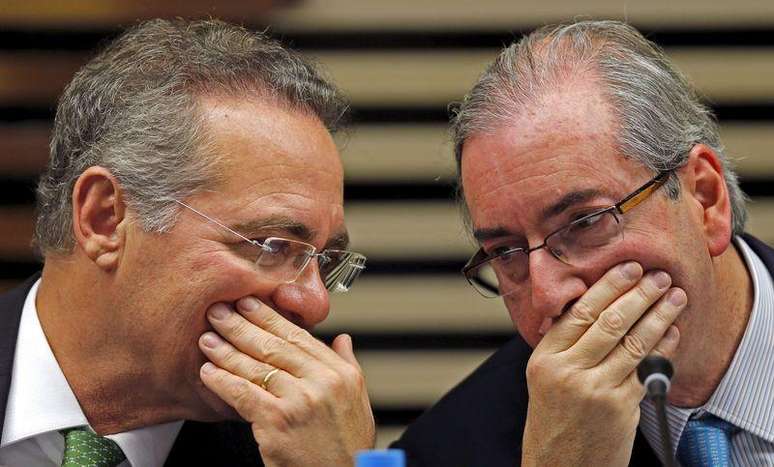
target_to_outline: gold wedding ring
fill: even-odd
[[[267,387],[269,381],[274,374],[280,370],[277,368],[275,368],[273,369],[267,373],[260,385],[260,387],[264,390],[268,390]]]

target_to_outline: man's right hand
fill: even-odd
[[[653,353],[670,358],[679,343],[679,332],[673,323],[687,303],[687,296],[681,288],[670,288],[671,278],[664,271],[649,271],[645,276],[639,264],[630,262],[612,268],[556,321],[534,350],[527,367],[529,404],[522,449],[522,465],[589,465],[626,466],[629,462],[640,414],[639,405],[645,392],[636,375],[636,367],[644,357]]]

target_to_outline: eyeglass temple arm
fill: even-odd
[[[190,210],[196,214],[217,225],[225,229],[231,233],[244,240],[248,242],[256,245],[261,247],[262,249],[267,250],[270,248],[257,241],[248,238],[225,225],[213,218],[190,206],[178,200],[173,200],[177,203]]]
[[[622,214],[637,206],[665,183],[671,171],[661,171],[658,175],[646,183],[617,204],[616,206],[619,212]]]

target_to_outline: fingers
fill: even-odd
[[[218,367],[227,371],[232,374],[243,378],[275,395],[280,397],[288,395],[297,378],[268,364],[258,361],[244,354],[213,332],[203,334],[199,341],[199,347],[208,359]]]
[[[351,337],[347,334],[341,334],[336,337],[332,343],[332,348],[339,356],[359,370],[362,370],[355,356]]]
[[[650,355],[657,355],[671,360],[674,355],[679,344],[680,336],[678,328],[674,324],[669,327],[664,335],[650,353]],[[623,384],[629,386],[628,391],[632,396],[638,400],[642,400],[646,394],[646,390],[640,381],[635,368],[624,381]]]
[[[659,342],[649,354],[660,356],[670,360],[675,356],[680,340],[680,336],[679,329],[673,324],[672,324]]]
[[[635,325],[610,354],[603,364],[613,377],[622,380],[632,371],[636,370],[638,364],[659,345],[658,352],[665,353],[672,353],[678,344],[674,341],[679,339],[679,332],[672,324],[677,318],[687,303],[687,297],[684,291],[678,288],[673,288]],[[668,333],[669,328],[675,329]]]
[[[286,319],[281,315],[253,297],[247,296],[236,302],[237,309],[247,320],[264,330],[302,350],[314,358],[330,364],[337,364],[340,360],[333,351],[322,342],[315,338],[307,331]]]
[[[539,344],[542,349],[549,352],[560,352],[566,350],[575,344],[597,320],[601,312],[628,290],[632,288],[642,276],[643,272],[641,266],[634,262],[626,262],[611,269],[584,294],[551,328]]]
[[[598,318],[579,339],[570,351],[576,356],[578,364],[586,368],[593,367],[606,358],[611,351],[616,348],[632,327],[664,294],[672,283],[669,275],[662,271],[650,271],[632,288],[617,299],[599,314]],[[663,302],[652,312],[659,313],[659,316],[665,316],[669,313],[659,308],[664,306]],[[648,343],[652,347],[659,339],[671,321],[659,331],[658,338]],[[633,341],[635,345],[645,345],[645,342]],[[641,337],[635,334],[635,338]]]
[[[276,336],[255,325],[225,304],[220,303],[212,306],[208,312],[208,318],[215,331],[241,352],[259,361],[284,370],[294,376],[302,377],[308,374],[312,370],[310,362],[314,362],[308,354],[291,343]]]
[[[242,418],[253,423],[260,421],[265,408],[273,406],[276,399],[273,395],[247,380],[222,369],[207,361],[200,370],[200,377],[205,386],[238,412]]]

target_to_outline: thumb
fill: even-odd
[[[347,334],[340,334],[333,340],[331,347],[336,353],[346,361],[354,366],[359,370],[361,370],[360,366],[355,356],[351,337]]]

